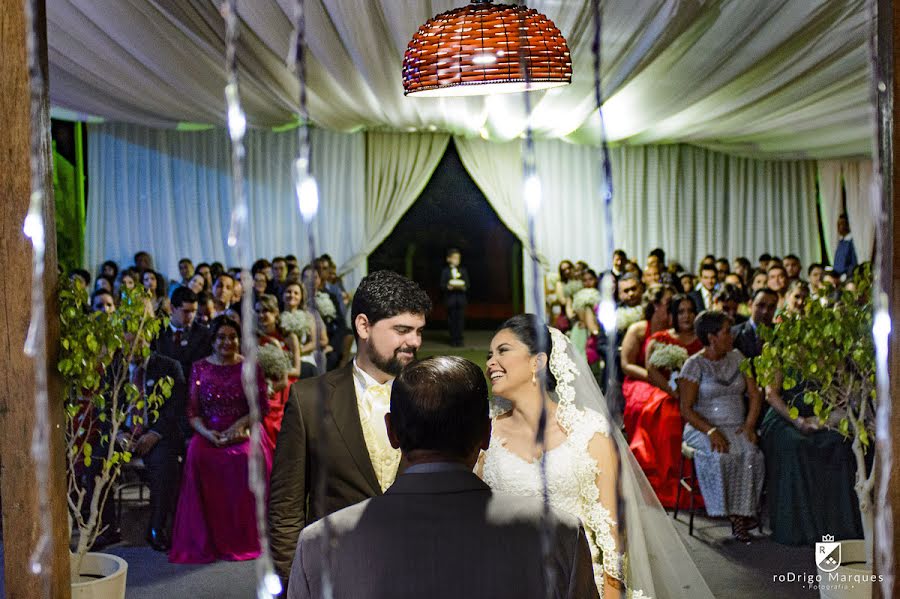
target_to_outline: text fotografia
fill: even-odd
[[[773,582],[786,583],[790,583],[799,582],[809,586],[826,584],[830,586],[833,585],[849,585],[883,582],[883,575],[879,574],[846,574],[835,572],[824,574],[814,574],[789,572],[787,573],[773,575]]]

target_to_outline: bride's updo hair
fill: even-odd
[[[546,387],[548,391],[554,391],[557,383],[556,379],[549,367],[549,362],[552,344],[549,329],[546,324],[540,321],[536,315],[529,313],[525,313],[513,317],[504,322],[497,331],[510,330],[528,349],[530,355],[545,354],[548,360],[546,371]]]

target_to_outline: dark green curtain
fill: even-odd
[[[77,168],[72,163],[58,152],[54,140],[53,147],[53,182],[56,216],[57,250],[60,268],[67,273],[73,269],[82,267],[84,259],[85,211],[83,197],[78,190]]]

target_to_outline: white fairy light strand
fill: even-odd
[[[313,221],[318,211],[319,200],[317,183],[311,172],[311,151],[307,97],[305,44],[306,18],[304,0],[294,0],[294,28],[287,65],[295,72],[298,83],[298,107],[299,111],[298,142],[298,156],[294,164],[294,182],[299,211],[307,229],[307,239],[310,259],[315,269],[315,260],[317,256]],[[333,588],[332,559],[337,547],[337,537],[329,518],[323,518],[325,552],[321,576],[322,599],[333,599]],[[308,306],[314,318],[315,362],[319,376],[325,372],[325,360],[321,337],[323,323],[318,307],[315,286],[315,273],[303,282],[307,290]],[[328,467],[327,460],[321,460],[316,473],[314,497],[324,505],[327,487]],[[327,407],[323,400],[316,405],[320,431],[326,430],[324,424],[327,417]],[[318,439],[318,455],[325,455],[327,440],[323,432]],[[324,378],[318,378],[318,394],[321,399],[325,394]]]
[[[874,75],[872,79],[873,88],[871,94],[876,106],[873,127],[879,134],[873,164],[874,179],[871,191],[872,201],[878,200],[881,209],[873,211],[876,221],[876,261],[873,265],[874,279],[871,292],[874,314],[872,330],[875,354],[877,407],[875,436],[876,456],[873,467],[878,467],[875,506],[875,539],[873,560],[875,569],[882,577],[879,582],[882,596],[892,597],[896,573],[894,567],[894,525],[890,499],[890,483],[892,478],[893,460],[891,423],[892,419],[892,404],[889,375],[889,342],[892,326],[888,291],[892,258],[887,210],[883,208],[885,201],[891,201],[884,184],[885,161],[897,168],[893,160],[893,142],[890,133],[889,121],[894,100],[890,76],[893,70],[890,55],[890,26],[885,19],[882,28],[878,17],[878,2],[868,2],[870,22],[875,29],[869,37],[870,61]]]
[[[24,349],[25,354],[32,359],[34,368],[34,424],[30,451],[34,463],[38,502],[38,540],[29,561],[30,572],[41,579],[42,597],[49,597],[51,566],[49,558],[52,535],[49,494],[49,454],[50,432],[47,375],[46,303],[44,289],[45,233],[43,207],[44,200],[45,166],[42,140],[46,132],[42,127],[44,123],[43,100],[46,94],[46,84],[40,66],[38,51],[38,37],[35,28],[36,0],[24,0],[30,92],[30,165],[31,189],[28,212],[23,225],[23,232],[30,239],[32,247],[31,316]]]
[[[241,106],[236,59],[239,19],[237,9],[237,0],[226,0],[221,8],[226,27],[226,64],[227,84],[225,90],[228,130],[232,145],[231,160],[232,164],[233,204],[228,242],[229,246],[235,248],[241,269],[241,280],[243,287],[242,310],[242,353],[244,358],[241,371],[242,384],[249,407],[250,429],[249,484],[255,498],[255,514],[261,553],[256,562],[257,587],[256,592],[258,599],[272,599],[282,592],[281,581],[274,571],[270,554],[266,520],[266,483],[261,446],[260,427],[260,415],[257,379],[257,342],[255,336],[252,281],[249,275],[251,256],[249,233],[249,209],[244,191],[243,170],[245,156],[244,137],[247,121]]]

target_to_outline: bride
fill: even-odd
[[[711,592],[681,542],[619,431],[611,425],[605,400],[589,368],[562,332],[546,327],[533,314],[523,314],[505,321],[492,340],[486,366],[499,416],[494,417],[491,445],[482,455],[476,468],[484,481],[494,489],[512,494],[542,496],[546,487],[550,505],[579,517],[587,534],[593,559],[595,580],[601,596],[610,599],[712,598]],[[543,444],[535,442],[543,413],[545,419]]]

